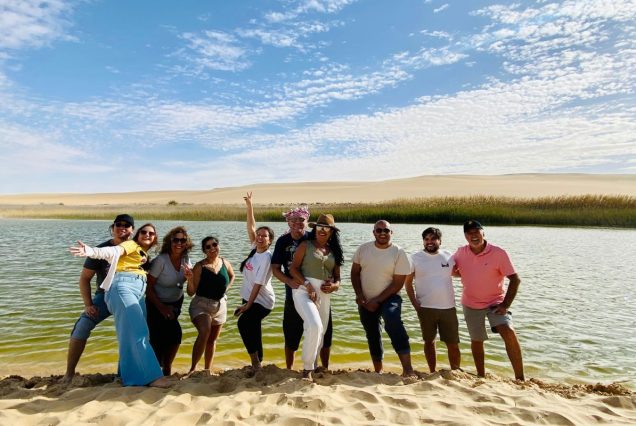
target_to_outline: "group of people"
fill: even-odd
[[[134,218],[121,213],[110,227],[112,238],[94,248],[80,242],[69,250],[73,255],[87,257],[80,278],[80,291],[85,307],[71,334],[65,379],[72,379],[91,330],[112,313],[114,317],[119,349],[119,374],[124,385],[170,386],[171,367],[181,343],[182,331],[178,320],[186,292],[192,299],[189,306],[190,319],[198,331],[192,350],[191,374],[203,356],[206,370],[211,369],[217,340],[228,317],[227,292],[236,278],[231,262],[221,256],[219,237],[207,236],[200,242],[204,258],[192,266],[188,255],[194,245],[185,227],[174,227],[164,236],[159,255],[151,259],[149,250],[158,243],[155,226],[147,222],[134,233]],[[382,324],[407,376],[415,374],[411,361],[409,337],[403,322],[401,289],[405,287],[409,298],[418,315],[429,371],[436,371],[436,334],[447,346],[450,369],[460,369],[459,331],[452,277],[461,277],[463,311],[471,341],[471,349],[478,376],[484,376],[484,341],[489,337],[484,323],[487,316],[492,331],[501,334],[517,380],[524,380],[521,350],[508,309],[515,298],[520,280],[506,252],[486,241],[483,226],[473,219],[464,224],[464,234],[468,244],[453,254],[441,248],[442,235],[439,229],[430,226],[422,232],[423,249],[409,257],[392,239],[393,231],[388,220],[378,220],[373,227],[373,240],[360,245],[353,256],[350,275],[361,324],[365,332],[374,371],[383,372]],[[253,248],[238,268],[243,277],[240,293],[242,303],[234,310],[240,335],[250,358],[252,371],[260,370],[263,360],[262,322],[275,307],[272,276],[284,283],[286,292],[283,314],[283,327],[286,367],[291,369],[302,339],[302,377],[312,380],[316,368],[328,368],[333,332],[330,297],[341,286],[341,269],[345,261],[338,228],[332,214],[321,214],[315,222],[309,222],[309,209],[303,205],[283,213],[289,228],[275,243],[273,253],[269,250],[276,236],[270,226],[256,226],[251,194],[245,195],[247,236]],[[90,281],[96,274],[98,289],[91,298]]]

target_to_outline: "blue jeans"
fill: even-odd
[[[83,311],[75,325],[71,333],[71,338],[78,340],[87,340],[89,337],[93,329],[100,323],[111,315],[105,302],[105,295],[103,291],[96,292],[92,300],[93,305],[97,308],[99,313],[97,318],[93,318],[89,316]]]
[[[109,310],[113,314],[119,346],[119,368],[123,386],[135,386],[146,385],[163,376],[161,368],[149,341],[149,332],[146,320],[145,291],[146,284],[145,277],[132,273],[117,272],[110,288],[106,293],[105,299]]]
[[[375,312],[371,312],[358,305],[360,319],[365,331],[371,357],[373,361],[382,361],[384,352],[381,334],[381,324],[383,319],[385,329],[397,354],[410,354],[410,349],[409,338],[401,318],[401,313],[402,299],[400,295],[396,294],[386,299]]]

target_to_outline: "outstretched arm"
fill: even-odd
[[[89,246],[85,244],[81,241],[77,241],[78,246],[73,246],[69,247],[69,252],[78,257],[89,257],[95,259],[102,259],[106,260],[110,263],[118,256],[124,255],[124,249],[120,246],[100,247],[96,248]]]
[[[254,244],[256,239],[256,222],[254,216],[252,201],[252,192],[248,192],[244,198],[246,205],[246,214],[247,212],[246,224],[248,236],[251,244]]]

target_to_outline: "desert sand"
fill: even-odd
[[[173,200],[179,203],[206,204],[241,204],[245,191],[254,191],[256,204],[315,203],[341,203],[378,202],[401,198],[483,195],[528,198],[569,195],[619,195],[636,196],[636,175],[546,174],[517,174],[515,175],[483,176],[453,175],[445,176],[426,176],[404,179],[369,182],[321,182],[256,184],[252,185],[197,191],[163,191],[85,194],[28,194],[0,195],[0,204],[25,205],[62,203],[67,206],[114,204],[165,204]]]
[[[556,385],[533,379],[526,382],[516,382],[490,375],[482,379],[463,372],[443,371],[405,379],[393,373],[379,375],[368,371],[339,371],[319,373],[313,383],[300,379],[300,374],[271,365],[253,375],[244,367],[210,375],[201,373],[184,380],[175,379],[173,387],[169,389],[119,386],[112,375],[76,376],[71,384],[61,384],[60,376],[25,378],[13,376],[0,380],[0,424],[77,424],[96,423],[108,425],[133,424],[212,424],[243,425],[269,424],[292,425],[360,425],[419,424],[433,422],[460,424],[582,424],[602,423],[634,424],[636,420],[636,395],[619,385]]]

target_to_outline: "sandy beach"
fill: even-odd
[[[175,381],[171,389],[133,387],[123,388],[109,375],[77,376],[70,385],[61,384],[59,376],[24,378],[13,376],[0,380],[0,424],[79,424],[96,423],[109,425],[132,424],[212,424],[245,425],[268,424],[297,425],[357,425],[418,424],[432,422],[459,424],[583,424],[601,423],[632,424],[636,421],[636,395],[619,385],[556,385],[533,379],[522,383],[490,375],[484,380],[465,373],[446,371],[405,379],[391,373],[381,375],[361,370],[336,371],[318,374],[314,384],[300,379],[298,373],[270,365],[253,375],[245,368],[207,375],[202,372],[197,376]]]
[[[245,191],[253,191],[257,204],[316,203],[345,203],[378,202],[402,198],[459,196],[485,195],[529,198],[570,195],[619,195],[636,196],[636,175],[548,174],[518,174],[514,175],[484,176],[453,175],[445,176],[423,176],[414,178],[371,182],[331,182],[254,184],[246,186],[196,191],[162,191],[88,194],[36,194],[0,195],[0,204],[21,205],[52,204],[63,204],[67,206],[84,205],[100,205],[165,204],[173,200],[179,203],[206,204],[241,204]]]

